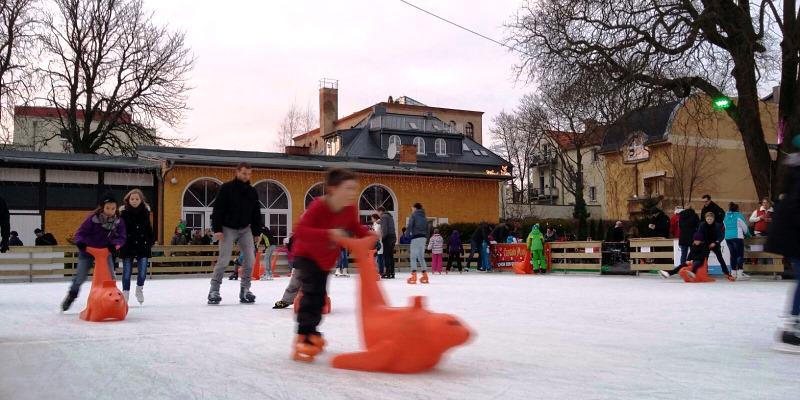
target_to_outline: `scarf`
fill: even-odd
[[[95,215],[92,219],[93,222],[101,225],[104,230],[111,231],[114,229],[117,224],[118,219],[116,215],[109,217],[102,213]]]

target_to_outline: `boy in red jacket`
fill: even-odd
[[[322,311],[327,293],[327,279],[337,260],[340,252],[338,240],[347,237],[347,231],[358,237],[363,237],[371,233],[359,223],[356,205],[359,192],[359,186],[355,172],[344,169],[333,169],[327,173],[325,184],[326,195],[316,199],[311,203],[295,228],[293,238],[294,268],[300,271],[301,289],[303,296],[300,301],[297,317],[298,326],[293,359],[297,361],[313,361],[315,355],[322,352],[325,342],[317,328],[321,320]]]

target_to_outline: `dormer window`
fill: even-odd
[[[394,144],[396,151],[399,152],[401,148],[401,140],[399,136],[395,135],[391,135],[389,138],[389,145],[390,147],[393,143]]]
[[[420,137],[415,137],[413,140],[413,144],[416,146],[418,155],[425,155],[426,153],[425,144],[424,140]]]
[[[439,138],[435,140],[435,149],[436,155],[440,156],[444,156],[447,155],[446,142],[444,139]]]

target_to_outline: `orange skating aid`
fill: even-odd
[[[372,236],[359,239],[342,239],[341,244],[348,248],[354,256],[359,267],[359,283],[361,331],[366,350],[362,352],[342,354],[335,357],[331,364],[336,368],[375,372],[404,373],[414,373],[426,371],[436,366],[445,352],[454,347],[465,343],[471,336],[470,330],[454,316],[448,314],[434,313],[423,308],[423,297],[412,297],[411,307],[388,307],[376,278],[374,258],[369,257],[368,251],[375,245],[377,238]]]
[[[322,310],[322,314],[328,314],[332,311],[331,304],[331,300],[329,296],[326,296],[324,305]],[[295,298],[293,305],[294,311],[296,315],[299,311],[300,301],[303,295],[302,291],[299,291]]]
[[[255,254],[255,258],[254,265],[253,264],[251,279],[254,280],[258,280],[265,272],[264,268],[261,263],[260,260],[260,255],[258,251],[256,250]]]
[[[707,259],[703,265],[699,268],[695,274],[695,278],[692,278],[687,272],[691,271],[692,265],[691,261],[685,266],[679,271],[679,275],[684,279],[684,282],[691,283],[698,283],[713,282],[716,280],[708,275],[708,264]]]
[[[109,251],[107,249],[93,248],[87,248],[86,251],[94,257],[94,269],[91,288],[87,302],[87,306],[80,314],[80,318],[87,321],[98,322],[109,320],[124,320],[128,311],[128,306],[122,294],[117,287],[111,275],[108,264]]]
[[[533,274],[533,268],[531,262],[531,254],[529,251],[525,251],[526,255],[524,260],[519,262],[513,263],[512,266],[513,271],[517,274]]]

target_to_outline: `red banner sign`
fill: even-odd
[[[525,243],[516,243],[514,244],[500,244],[490,245],[489,251],[490,253],[490,260],[492,268],[509,269],[511,268],[513,263],[519,262],[524,260],[528,251],[529,251]]]

